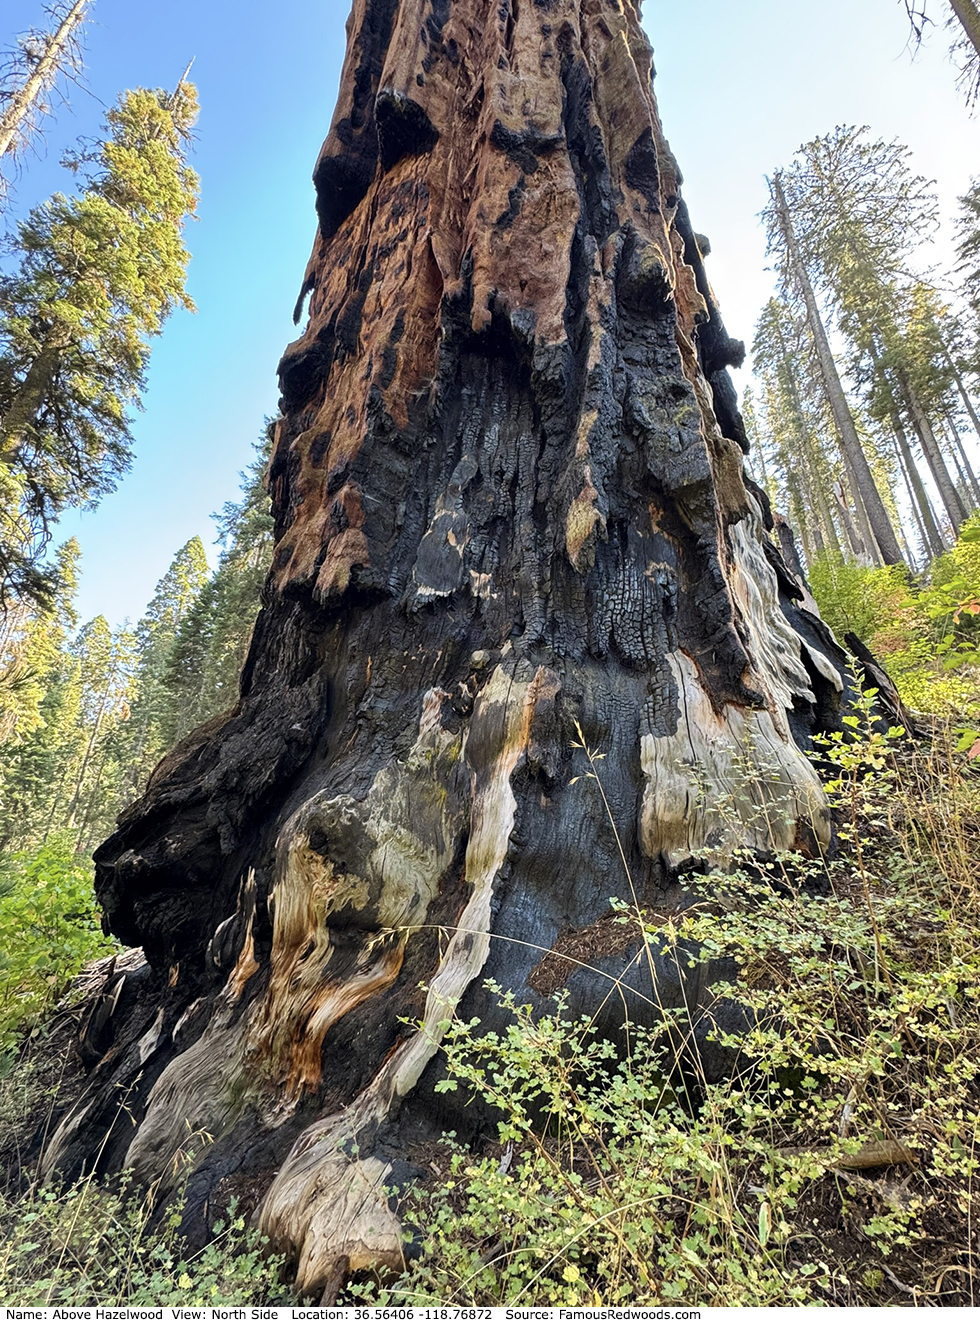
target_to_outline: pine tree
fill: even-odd
[[[771,234],[782,216],[791,216],[799,268],[827,300],[852,351],[852,367],[890,394],[891,403],[915,432],[955,533],[968,512],[949,472],[931,415],[915,380],[915,358],[903,325],[916,275],[911,263],[914,247],[936,227],[936,201],[928,183],[909,169],[909,150],[899,143],[868,139],[866,129],[840,126],[831,134],[804,144],[778,184],[784,207],[776,206],[770,219]]]
[[[180,549],[156,589],[136,630],[138,657],[134,678],[134,695],[126,728],[125,749],[119,753],[127,765],[126,781],[127,797],[133,797],[143,786],[147,776],[168,746],[169,695],[165,687],[165,678],[180,628],[192,609],[208,578],[207,556],[200,538],[195,536]]]
[[[76,624],[72,602],[77,577],[78,545],[73,538],[59,549],[56,562],[60,592],[50,608],[35,609],[25,602],[0,616],[0,747],[8,747],[18,742],[41,723],[40,708],[50,675],[56,666],[68,633]]]
[[[0,279],[0,490],[5,512],[0,531],[0,607],[18,595],[43,600],[47,586],[40,564],[51,520],[66,507],[95,504],[130,463],[130,409],[139,404],[151,341],[175,307],[192,307],[184,287],[188,259],[181,228],[197,202],[197,178],[183,160],[197,109],[194,87],[182,82],[174,95],[142,89],[125,93],[107,116],[105,137],[90,150],[67,157],[66,164],[84,183],[79,197],[56,194],[17,226],[18,270]]]
[[[826,400],[815,393],[815,376],[808,360],[805,319],[797,317],[786,302],[772,298],[760,316],[752,352],[763,387],[769,435],[777,453],[795,527],[800,531],[807,560],[827,549],[842,553],[839,536],[828,493],[832,489],[833,475],[827,447],[821,444],[821,436],[827,433],[830,422],[822,406]]]
[[[62,72],[75,72],[80,62],[79,29],[91,0],[71,0],[70,4],[60,4],[47,11],[55,26],[45,31],[32,30],[18,40],[16,51],[8,59],[0,87],[0,158],[12,156],[24,150],[37,131],[39,120],[45,111],[44,98]],[[0,199],[5,194],[6,181],[0,173]]]
[[[960,213],[957,219],[957,253],[959,261],[958,271],[963,283],[963,294],[971,309],[974,319],[980,318],[980,177],[972,180],[969,190],[960,200]]]
[[[72,539],[59,550],[56,565],[60,587],[52,607],[42,609],[23,602],[0,618],[0,850],[13,841],[23,845],[39,841],[50,825],[52,804],[58,783],[73,758],[78,739],[80,687],[77,662],[70,652],[70,639],[78,625],[72,601],[77,574],[78,546]]]
[[[864,514],[869,526],[868,542],[874,541],[885,563],[896,564],[902,562],[902,554],[883,499],[876,485],[858,435],[820,311],[805,248],[800,241],[795,215],[785,193],[782,174],[772,179],[772,205],[767,213],[770,252],[776,255],[781,264],[783,289],[788,298],[802,301],[827,395],[833,414],[850,483],[858,511]]]
[[[121,805],[119,781],[123,772],[115,730],[119,723],[128,720],[134,690],[135,636],[125,625],[112,630],[104,616],[100,615],[83,627],[76,642],[81,694],[79,718],[81,754],[70,767],[61,787],[57,809],[65,827],[76,834],[77,846],[80,851],[111,823]]]
[[[216,572],[200,592],[178,630],[163,682],[169,695],[168,715],[163,724],[167,744],[178,741],[195,725],[232,706],[237,699],[239,674],[261,600],[261,593],[272,557],[273,525],[264,479],[273,429],[269,423],[258,446],[256,459],[242,477],[242,500],[226,504],[216,519],[220,539],[224,546]]]

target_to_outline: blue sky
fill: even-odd
[[[346,4],[336,0],[238,0],[231,6],[208,0],[169,0],[164,4],[95,0],[85,38],[87,91],[70,88],[70,107],[60,109],[37,156],[25,161],[14,199],[14,215],[65,182],[56,162],[79,133],[92,134],[120,88],[138,85],[173,86],[191,56],[202,106],[193,161],[203,180],[199,220],[189,227],[190,287],[198,315],[176,314],[154,347],[144,411],[134,422],[135,458],[131,473],[95,512],[67,517],[62,525],[82,542],[83,570],[79,604],[84,619],[102,611],[112,622],[138,616],[177,549],[192,535],[213,536],[210,513],[238,494],[238,472],[247,464],[264,416],[276,409],[276,363],[294,332],[290,316],[315,229],[311,169],[330,122],[345,42]],[[682,168],[695,227],[711,237],[710,273],[731,333],[750,339],[758,312],[772,290],[756,216],[766,202],[765,174],[790,159],[798,144],[841,123],[868,124],[878,136],[899,138],[913,148],[916,169],[938,182],[943,215],[952,218],[956,198],[980,169],[977,151],[980,119],[969,119],[955,88],[944,32],[936,31],[913,62],[906,48],[906,24],[900,0],[646,0],[644,22],[655,49],[658,95],[666,131]],[[0,46],[40,19],[41,0],[4,0]],[[937,258],[948,256],[948,223],[937,237]]]

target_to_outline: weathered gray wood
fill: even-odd
[[[156,770],[147,793],[97,853],[99,893],[115,933],[145,947],[156,981],[135,997],[85,1095],[50,1143],[47,1168],[134,1166],[141,1179],[167,1181],[196,1130],[211,1134],[188,1183],[188,1227],[206,1233],[205,1212],[242,1181],[263,1190],[258,1223],[295,1258],[303,1292],[335,1291],[339,1271],[400,1260],[399,1230],[383,1189],[412,1179],[414,1145],[446,1128],[472,1135],[491,1122],[484,1109],[435,1091],[445,1024],[456,1013],[498,1028],[505,1019],[486,977],[543,1010],[568,940],[584,953],[561,972],[573,1014],[587,1011],[616,1040],[626,1011],[639,1023],[688,1006],[689,1046],[710,1078],[731,1063],[711,1039],[715,1025],[742,1021],[711,989],[728,967],[651,956],[656,987],[634,930],[601,945],[611,899],[677,908],[692,902],[682,866],[726,861],[736,849],[823,848],[829,839],[829,812],[804,749],[813,730],[833,725],[840,704],[842,656],[767,537],[765,499],[743,476],[744,435],[725,366],[741,360],[714,303],[651,92],[651,54],[630,2],[561,0],[509,10],[477,0],[356,0],[338,109],[316,170],[320,227],[303,286],[310,321],[280,363],[283,411],[270,471],[278,549],[233,712],[190,735]],[[611,821],[576,744],[579,727],[601,762]]]

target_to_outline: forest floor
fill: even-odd
[[[553,1015],[539,1020],[501,993],[512,1014],[512,1029],[495,1037],[458,1023],[448,1039],[449,1086],[480,1093],[498,1110],[499,1136],[485,1151],[464,1150],[452,1141],[428,1154],[429,1182],[406,1195],[401,1212],[413,1240],[401,1278],[350,1284],[338,1302],[493,1304],[975,1305],[980,1286],[977,1202],[980,1023],[980,769],[945,728],[913,743],[870,719],[867,711],[824,751],[823,770],[837,811],[839,846],[835,859],[731,859],[702,878],[703,900],[681,920],[623,910],[620,921],[638,926],[648,949],[686,960],[692,948],[731,957],[738,974],[716,995],[742,1005],[753,1027],[729,1041],[732,1076],[711,1084],[698,1077],[689,1023],[665,1013],[662,1032],[636,1033],[627,1059],[617,1058],[586,1021],[569,1022],[558,997]],[[0,1297],[8,1304],[285,1303],[290,1290],[236,1207],[228,1209],[204,1253],[188,1254],[179,1241],[178,1212],[155,1216],[145,1194],[88,1180],[66,1189],[44,1188],[32,1176],[40,1138],[84,1081],[72,1047],[79,1012],[67,1005],[40,1021],[7,1060],[0,1086]]]

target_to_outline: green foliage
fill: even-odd
[[[125,1178],[115,1189],[86,1179],[64,1189],[36,1188],[25,1199],[0,1198],[0,1294],[8,1306],[102,1306],[145,1307],[218,1306],[262,1303],[274,1305],[295,1303],[295,1297],[281,1281],[282,1260],[269,1254],[264,1240],[246,1225],[234,1202],[212,1228],[214,1238],[200,1251],[190,1255],[179,1234],[181,1207],[179,1201],[154,1220],[152,1199],[136,1195]]]
[[[172,743],[173,714],[170,694],[166,687],[166,675],[181,627],[194,610],[208,581],[209,573],[205,549],[199,537],[195,537],[182,547],[159,583],[136,631],[138,655],[133,684],[134,693],[128,720],[119,732],[119,757],[126,764],[125,789],[130,797],[143,788],[150,772]]]
[[[964,281],[964,293],[970,304],[974,316],[980,315],[980,178],[973,179],[966,195],[960,199],[960,215],[957,222],[958,236],[957,253],[960,273]]]
[[[72,599],[76,588],[79,553],[77,542],[72,539],[59,548],[56,560],[57,591],[50,605],[37,609],[24,602],[0,614],[0,748],[8,753],[44,722],[41,711],[69,634],[77,625]]]
[[[598,1037],[590,1020],[571,1021],[562,1007],[542,1017],[502,994],[511,1024],[501,1033],[479,1034],[476,1022],[450,1025],[445,1042],[448,1087],[481,1096],[499,1116],[499,1148],[480,1154],[453,1144],[448,1170],[428,1192],[414,1194],[402,1215],[419,1229],[423,1254],[398,1280],[357,1290],[355,1295],[386,1306],[615,1305],[764,1306],[897,1302],[889,1284],[897,1280],[917,1300],[966,1301],[958,1264],[970,1260],[976,1205],[978,1111],[974,1067],[980,1044],[976,869],[969,845],[980,811],[975,788],[958,778],[952,793],[938,781],[930,749],[902,768],[895,760],[901,730],[882,731],[872,718],[870,698],[823,751],[848,850],[839,860],[747,856],[688,882],[698,902],[667,920],[624,911],[623,922],[639,922],[649,947],[683,968],[710,957],[732,961],[732,979],[712,987],[704,1011],[709,1023],[731,1023],[736,1006],[748,1031],[712,1033],[734,1062],[730,1076],[713,1084],[698,1076],[696,1051],[682,1047],[688,1070],[683,1090],[673,1064],[693,1026],[685,1012],[663,1010],[659,1028],[631,1032],[626,1057]]]
[[[963,332],[951,309],[914,267],[915,249],[934,234],[938,218],[933,186],[911,169],[909,150],[898,142],[871,139],[867,129],[839,125],[834,131],[803,144],[788,168],[778,174],[798,247],[799,264],[794,267],[783,217],[774,201],[765,214],[771,255],[776,259],[783,299],[767,308],[760,321],[757,371],[774,400],[769,410],[774,447],[785,451],[790,434],[790,462],[785,464],[785,506],[803,532],[822,533],[816,551],[836,549],[828,532],[837,516],[850,517],[834,442],[811,446],[839,484],[840,510],[826,508],[821,493],[829,489],[806,472],[813,464],[800,447],[808,431],[792,421],[801,411],[786,406],[785,383],[774,379],[773,342],[801,309],[800,268],[836,322],[850,380],[859,388],[859,401],[847,399],[878,489],[894,525],[899,523],[899,486],[908,487],[917,533],[927,557],[941,553],[943,530],[932,515],[913,451],[917,443],[954,532],[977,503],[977,492],[967,472],[957,486],[957,438],[943,442],[943,430],[958,431],[965,394]],[[838,550],[874,560],[875,547],[858,545],[867,540],[858,500],[856,526],[838,539]],[[791,343],[788,370],[800,379],[806,375],[808,339],[803,337],[802,352]]]
[[[273,521],[263,480],[272,440],[273,425],[267,423],[253,463],[242,476],[242,500],[236,503],[228,502],[215,520],[224,546],[216,572],[202,590],[177,631],[162,682],[169,696],[169,716],[164,725],[167,743],[173,744],[196,725],[233,706],[237,699],[239,675],[260,605],[262,589],[272,559]]]
[[[0,278],[0,498],[0,603],[25,597],[46,602],[49,596],[39,564],[52,518],[69,506],[90,505],[112,488],[129,463],[129,409],[139,404],[151,341],[175,307],[192,307],[184,289],[188,255],[182,239],[182,225],[197,203],[197,179],[183,159],[198,107],[193,87],[183,83],[174,94],[140,88],[123,94],[106,116],[104,137],[87,150],[70,154],[64,164],[83,181],[79,197],[56,194],[19,224],[16,241],[19,269]]]
[[[514,1018],[504,1034],[475,1035],[476,1024],[454,1026],[447,1048],[449,1086],[464,1086],[488,1100],[500,1115],[500,1143],[513,1145],[513,1162],[453,1151],[448,1179],[413,1209],[412,1218],[423,1226],[424,1254],[421,1264],[379,1295],[383,1304],[516,1305],[619,1305],[679,1302],[744,1306],[809,1302],[811,1276],[826,1277],[826,1267],[796,1264],[788,1258],[785,1213],[817,1170],[813,1161],[775,1155],[763,1119],[767,1110],[741,1087],[719,1091],[695,1116],[689,1113],[664,1081],[662,1044],[669,1031],[633,1034],[629,1058],[619,1061],[611,1044],[598,1039],[589,1020],[571,1022],[561,1011],[538,1018],[505,995],[500,1003]]]
[[[872,568],[834,556],[826,555],[813,562],[808,571],[811,588],[826,622],[841,639],[847,631],[855,633],[864,640],[876,639],[883,628],[895,631],[901,636],[919,627],[919,619],[905,612],[910,591],[904,566]]]
[[[22,602],[0,618],[0,850],[32,848],[53,829],[74,831],[79,852],[89,849],[110,832],[120,810],[143,790],[150,772],[172,745],[195,725],[235,703],[239,673],[258,608],[272,550],[272,522],[263,481],[269,438],[269,428],[258,456],[243,478],[243,498],[229,503],[216,518],[224,546],[217,571],[210,576],[203,542],[195,537],[178,551],[135,629],[110,627],[99,615],[77,632],[71,597],[76,574],[77,547],[70,542],[59,555],[60,587],[51,607]]]
[[[872,569],[831,556],[820,557],[810,568],[810,584],[823,616],[839,636],[849,631],[857,634],[888,669],[904,702],[913,710],[971,722],[980,719],[980,516],[976,514],[965,524],[954,548],[932,564],[929,584],[909,583],[902,567]]]
[[[93,897],[91,868],[75,856],[70,841],[63,836],[54,836],[36,850],[0,859],[0,1055],[10,1050],[22,1031],[56,1001],[85,963],[111,950],[111,945],[103,935]]]

